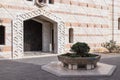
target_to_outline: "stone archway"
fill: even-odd
[[[13,21],[13,58],[18,58],[23,56],[24,54],[23,48],[24,50],[23,45],[24,44],[23,37],[23,21],[29,19],[33,18],[34,17],[40,16],[44,16],[56,22],[57,22],[57,53],[63,53],[64,51],[65,33],[64,22],[58,17],[53,14],[52,14],[48,12],[43,9],[37,9],[39,10],[35,10],[24,14],[22,14],[18,16],[17,16],[16,20]]]

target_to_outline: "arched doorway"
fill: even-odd
[[[24,36],[23,38],[24,32],[24,26],[23,28],[24,24],[24,21],[27,20],[31,19],[35,17],[37,17],[43,21],[45,20],[50,22],[54,24],[52,25],[57,27],[54,27],[55,31],[54,29],[54,52],[57,53],[64,53],[64,48],[65,42],[64,44],[65,40],[65,31],[64,24],[61,19],[56,16],[55,15],[48,12],[42,9],[39,9],[28,13],[27,13],[17,16],[16,20],[13,21],[13,58],[16,57],[22,57],[24,54]],[[43,41],[45,41],[44,39]],[[45,44],[44,46],[46,46]]]

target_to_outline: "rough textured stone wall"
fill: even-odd
[[[65,28],[65,32],[66,38],[65,37],[66,43],[66,47],[70,48],[69,47],[71,46],[71,42],[70,44],[68,38],[69,36],[69,28],[73,28],[74,32],[74,42],[80,41],[82,42],[86,42],[92,47],[96,48],[101,46],[101,42],[102,43],[111,39],[111,28],[112,26],[110,13],[111,11],[111,0],[66,0],[55,0],[55,5],[48,8],[58,16],[62,17],[64,21],[66,26]],[[69,49],[66,48],[66,50],[70,50]]]
[[[30,5],[33,5],[33,3],[28,2],[28,3],[27,5],[25,0],[1,0],[0,3],[0,21],[1,19],[0,25],[6,26],[5,27],[5,45],[0,45],[1,50],[0,54],[1,53],[0,55],[7,58],[9,58],[13,55],[11,54],[12,52],[12,44],[13,46],[12,41],[13,43],[12,34],[13,36],[12,31],[12,24],[13,26],[12,21],[15,20],[16,16],[23,13],[28,12],[28,11],[33,9],[34,7]]]
[[[113,16],[114,20],[114,40],[117,41],[118,44],[120,44],[120,30],[118,28],[118,18],[120,18],[120,4],[119,6],[120,0],[114,0],[114,18]]]
[[[43,9],[54,14],[62,19],[65,24],[65,48],[67,52],[72,44],[73,43],[69,43],[69,28],[73,28],[74,32],[74,43],[78,41],[85,42],[87,42],[90,46],[95,48],[100,47],[101,43],[108,41],[112,39],[112,0],[53,0],[55,1],[54,4],[49,4],[45,7]],[[4,46],[4,50],[12,51],[11,50],[11,41],[12,43],[11,34],[12,36],[11,29],[11,20],[15,20],[17,17],[15,16],[22,14],[36,10],[38,7],[34,5],[34,0],[33,2],[24,0],[1,0],[0,5],[0,19],[4,20],[3,21],[2,24],[6,26],[6,45],[2,45],[3,48]],[[120,6],[119,5],[120,0],[114,0],[115,7],[114,8],[114,30],[114,36],[115,40],[119,43],[120,39],[119,38],[120,32],[118,29],[118,20],[120,11],[119,10]]]

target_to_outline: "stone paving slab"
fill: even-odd
[[[43,65],[42,68],[44,70],[57,76],[60,76],[65,77],[63,76],[67,77],[80,76],[111,76],[114,71],[116,68],[116,66],[114,65],[112,65],[101,63],[96,64],[98,65],[95,69],[91,70],[70,70],[66,68],[63,68],[61,64],[61,62],[52,62],[46,65]]]

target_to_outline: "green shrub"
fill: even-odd
[[[106,48],[109,52],[109,53],[116,52],[116,53],[120,52],[120,46],[116,45],[116,41],[111,40],[108,42],[106,42],[101,45],[101,46]]]
[[[76,42],[78,43],[73,44],[71,48],[72,51],[75,52],[77,53],[75,54],[82,55],[89,52],[90,48],[88,45],[88,44],[80,42]]]

